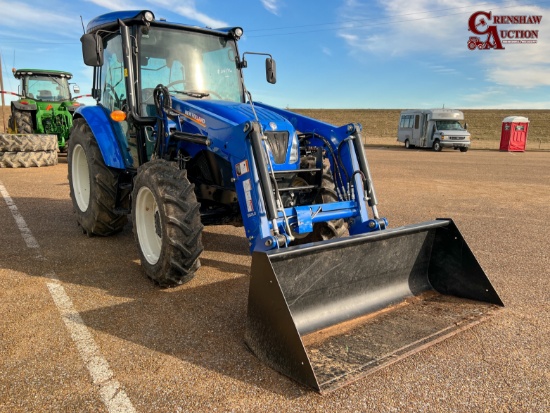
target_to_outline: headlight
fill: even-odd
[[[148,11],[146,11],[143,16],[145,21],[148,22],[152,22],[154,20],[154,16],[152,12]]]
[[[290,153],[289,163],[294,163],[298,161],[299,157],[299,144],[298,139],[296,133],[293,134],[293,135]]]
[[[445,136],[443,135],[441,135],[441,139],[444,140],[445,138]]]
[[[237,39],[240,39],[242,37],[243,33],[243,29],[239,27],[238,27],[234,29],[234,34]]]

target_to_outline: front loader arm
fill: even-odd
[[[361,134],[362,125],[352,123],[339,127],[299,114],[260,103],[256,103],[256,105],[274,112],[284,117],[302,134],[311,136],[308,142],[326,147],[330,153],[329,157],[335,177],[338,178],[338,162],[344,170],[340,177],[343,192],[347,191],[350,197],[357,201],[359,205],[359,219],[354,219],[350,229],[350,234],[363,233],[386,228],[387,222],[384,218],[380,219],[377,207],[378,201],[376,195],[370,170],[363,146]],[[373,219],[369,218],[367,210],[370,206],[372,210]],[[353,192],[349,191],[350,186],[353,187]]]

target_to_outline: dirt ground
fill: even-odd
[[[548,233],[550,218],[550,152],[507,153],[491,150],[451,151],[407,150],[396,147],[368,147],[367,152],[380,204],[379,209],[393,227],[445,217],[452,217],[505,304],[505,308],[485,322],[343,388],[321,396],[293,382],[260,363],[245,347],[244,338],[250,259],[242,228],[210,227],[205,230],[202,266],[194,280],[181,287],[160,291],[142,273],[130,225],[118,235],[106,238],[84,236],[76,225],[69,196],[66,157],[52,168],[0,169],[0,223],[0,412],[207,412],[421,412],[545,412],[550,410],[550,244]]]

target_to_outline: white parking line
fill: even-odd
[[[27,226],[25,220],[19,212],[15,204],[5,188],[0,181],[0,192],[2,195],[15,220],[17,225],[28,248],[39,249],[39,245],[38,243]]]
[[[111,370],[108,363],[101,354],[98,347],[89,331],[65,290],[57,278],[56,274],[52,272],[46,275],[52,282],[45,283],[59,312],[77,348],[81,358],[89,372],[93,382],[98,388],[101,399],[110,413],[134,413],[135,409],[130,400]],[[24,240],[28,247],[35,250],[39,259],[44,259],[40,252],[40,247],[12,199],[0,181],[0,192],[14,218]]]

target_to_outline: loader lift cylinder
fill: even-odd
[[[355,126],[355,131],[353,135],[354,139],[353,140],[354,147],[356,152],[361,172],[364,174],[367,188],[366,187],[367,194],[369,198],[369,206],[373,207],[374,218],[378,219],[379,217],[376,209],[376,205],[378,205],[378,201],[375,192],[373,184],[372,177],[368,163],[366,158],[362,141],[362,137],[358,131],[357,125],[353,125]]]
[[[273,193],[273,189],[270,178],[268,174],[268,168],[264,152],[262,146],[262,134],[258,123],[254,122],[252,125],[252,130],[249,135],[252,143],[252,147],[262,187],[265,189],[264,193],[264,197],[266,205],[267,216],[269,220],[273,222],[277,219],[277,209]],[[274,224],[274,232],[278,233],[278,229],[275,223]]]

